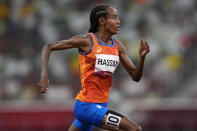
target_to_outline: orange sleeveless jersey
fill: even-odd
[[[112,77],[111,75],[115,70],[119,63],[119,54],[118,47],[114,40],[112,38],[112,45],[106,45],[102,44],[95,34],[91,33],[89,33],[90,36],[92,40],[92,47],[91,49],[88,53],[84,54],[79,53],[79,63],[80,67],[81,81],[82,87],[76,98],[77,99],[83,102],[103,103],[108,102],[109,92],[111,85],[112,81]]]

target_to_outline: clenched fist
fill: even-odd
[[[150,51],[149,46],[147,41],[146,41],[142,38],[140,42],[140,46],[139,51],[140,57],[145,57],[149,52]]]
[[[41,78],[41,79],[37,85],[38,90],[39,88],[40,93],[46,93],[47,89],[48,91],[49,85],[49,81],[47,77],[43,78]]]

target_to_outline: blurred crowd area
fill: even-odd
[[[40,94],[36,88],[36,85],[40,78],[41,64],[41,52],[44,45],[48,43],[67,39],[75,35],[87,35],[89,27],[89,15],[92,8],[96,5],[105,3],[117,9],[121,23],[119,34],[114,37],[124,43],[126,47],[128,55],[136,66],[139,60],[138,50],[140,38],[144,37],[149,42],[151,50],[146,58],[144,72],[142,80],[138,83],[132,81],[132,80],[122,66],[119,66],[113,78],[113,83],[110,96],[110,101],[114,104],[123,103],[129,100],[155,98],[159,99],[166,98],[175,98],[179,97],[196,98],[197,96],[196,82],[197,76],[197,21],[197,1],[195,0],[101,0],[8,0],[1,0],[0,3],[0,103],[5,102],[20,101],[25,103],[38,101],[57,102],[64,102],[73,100],[77,93],[81,87],[78,66],[78,49],[72,49],[54,52],[51,55],[48,68],[50,84],[49,90],[47,94]]]

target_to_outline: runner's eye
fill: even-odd
[[[117,21],[118,17],[117,15],[113,15],[112,17],[115,21],[116,19]]]
[[[115,15],[113,15],[113,19],[117,19],[117,16]]]

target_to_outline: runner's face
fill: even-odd
[[[118,13],[117,13],[116,9],[110,7],[110,8],[107,9],[108,13],[108,14],[105,18],[105,22],[104,26],[105,30],[113,35],[113,34],[117,34],[119,30],[120,26],[120,21],[118,17]]]

